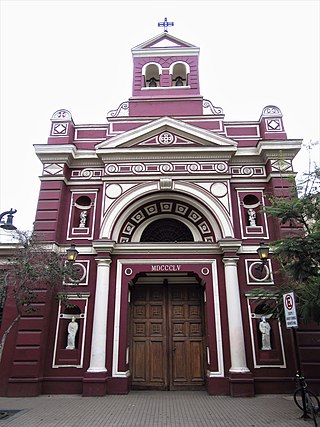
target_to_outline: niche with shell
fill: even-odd
[[[259,209],[260,205],[260,201],[259,201],[258,197],[252,194],[247,194],[243,199],[243,205],[245,209],[246,213],[246,226],[253,227],[259,226],[259,222],[261,224]]]
[[[246,239],[251,238],[269,238],[267,227],[266,215],[264,211],[264,198],[262,190],[237,190],[238,201],[239,205],[241,229],[242,237]]]
[[[91,201],[90,197],[86,196],[82,196],[78,197],[74,203],[75,208],[74,212],[73,225],[74,228],[88,228],[88,225],[90,221],[90,217]]]
[[[93,238],[93,228],[95,212],[96,197],[96,193],[90,193],[84,194],[78,193],[73,193],[71,201],[68,230],[68,239],[81,238],[85,237],[88,238]]]

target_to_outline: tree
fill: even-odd
[[[264,298],[272,296],[275,302],[271,310],[272,314],[279,316],[283,315],[283,308],[282,295],[287,292],[295,291],[296,303],[298,314],[302,320],[320,322],[320,167],[315,167],[314,171],[306,173],[296,185],[293,180],[289,196],[270,197],[270,205],[265,209],[268,215],[279,220],[281,225],[288,224],[287,235],[271,244],[273,251],[273,256],[278,262],[280,266],[280,272],[285,279],[274,294],[260,289],[255,290],[252,295]]]
[[[69,263],[65,262],[65,256],[52,250],[49,246],[40,241],[36,234],[18,231],[16,233],[18,243],[13,255],[3,267],[0,271],[0,301],[3,305],[5,300],[9,297],[13,298],[16,308],[16,312],[15,316],[3,334],[0,343],[0,362],[2,357],[3,351],[8,334],[19,320],[23,313],[29,313],[37,310],[34,305],[37,299],[37,292],[41,289],[45,289],[58,292],[58,290],[63,291],[63,284],[65,279],[70,282],[77,284],[78,271]],[[65,293],[61,292],[58,296],[67,303],[67,299]]]

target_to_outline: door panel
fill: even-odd
[[[144,285],[134,287],[132,294],[131,339],[131,358],[132,388],[138,388],[177,389],[200,388],[204,387],[204,354],[202,304],[202,290],[199,286],[189,285]]]
[[[204,384],[204,375],[203,354],[204,350],[203,339],[202,300],[202,289],[198,286],[183,286],[173,285],[169,294],[169,305],[168,309],[169,315],[169,320],[170,338],[172,341],[172,374],[170,378],[170,389],[193,388],[201,388]]]
[[[163,389],[167,387],[166,334],[166,321],[164,313],[166,308],[165,297],[162,286],[151,285],[146,287],[138,286],[132,291],[132,313],[131,326],[132,342],[131,346],[132,352],[131,361],[132,383],[133,388],[154,388]]]

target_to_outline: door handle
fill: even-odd
[[[175,352],[176,350],[175,346],[172,351]]]

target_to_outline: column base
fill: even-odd
[[[83,379],[83,390],[82,394],[87,397],[90,396],[103,396],[107,394],[107,381],[108,379],[107,372],[86,372]]]
[[[229,385],[230,395],[233,397],[252,397],[255,395],[254,384],[254,380],[253,376],[251,372],[239,373],[229,372]]]

